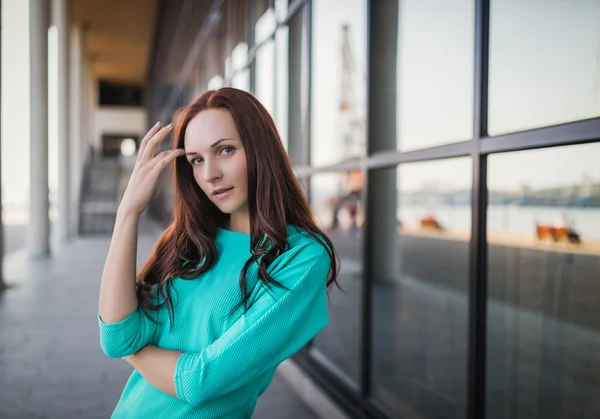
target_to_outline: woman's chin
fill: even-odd
[[[223,200],[219,200],[215,199],[212,200],[213,204],[223,213],[231,215],[231,214],[239,212],[247,208],[246,202],[242,202],[235,196],[230,196]]]
[[[230,203],[214,203],[221,212],[227,214],[231,215],[232,213],[236,212],[238,206],[234,204]]]

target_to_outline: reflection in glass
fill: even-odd
[[[278,22],[282,22],[286,19],[288,12],[288,0],[274,0],[274,4],[276,17]]]
[[[287,150],[293,165],[308,165],[307,143],[308,129],[307,125],[308,113],[307,105],[309,66],[308,54],[309,48],[309,15],[307,7],[303,6],[294,14],[289,23],[288,30],[289,47],[288,52],[288,68],[289,72],[287,76],[288,84],[288,129]]]
[[[466,380],[468,313],[468,279],[469,241],[471,230],[471,162],[469,158],[407,164],[391,169],[373,170],[369,197],[373,211],[369,227],[376,242],[369,244],[372,262],[373,300],[372,382],[374,396],[399,417],[463,419],[466,413]]]
[[[488,259],[487,418],[542,419],[571,419],[600,417],[600,303],[599,299],[600,257],[600,143],[493,155],[489,157]]]
[[[311,205],[319,225],[333,242],[340,259],[340,265],[338,281],[344,292],[337,291],[330,293],[329,310],[329,326],[314,339],[314,347],[333,364],[337,372],[345,375],[357,384],[359,380],[360,362],[360,329],[362,280],[362,240],[363,206],[362,191],[364,175],[362,170],[347,172],[315,175],[311,180],[310,187]]]
[[[226,31],[226,22],[224,19],[220,19],[215,28],[209,34],[203,54],[205,62],[200,64],[205,68],[205,80],[203,84],[206,89],[222,87],[223,81],[223,76],[225,73],[225,61],[223,43]]]
[[[363,156],[365,152],[366,124],[365,120],[366,110],[366,23],[367,17],[366,0],[331,0],[312,3],[312,40],[318,40],[312,43],[311,138],[311,164],[319,166],[330,164]]]
[[[598,56],[600,48],[600,1],[557,0],[550,2],[504,0],[492,0],[490,21],[489,116],[488,128],[491,135],[563,123],[600,116],[600,85],[599,81],[600,63]]]
[[[274,78],[275,62],[275,46],[273,40],[268,40],[256,51],[255,66],[256,71],[255,84],[255,95],[272,116],[274,113],[274,103],[275,97],[274,88],[275,76]],[[256,23],[255,34],[257,45],[270,37],[273,33],[276,27],[276,21],[273,8],[269,8]]]
[[[282,27],[277,30],[275,40],[276,67],[275,82],[276,86],[275,107],[275,122],[285,148],[287,151],[288,141],[288,112],[289,102],[289,56],[288,52],[289,38],[289,31],[288,27]]]
[[[219,75],[214,75],[208,82],[207,89],[210,90],[215,90],[220,88],[223,87],[224,83],[224,79]]]
[[[258,21],[262,15],[263,16],[269,7],[271,0],[251,0],[253,3],[253,15]],[[260,42],[260,41],[256,35],[255,36],[255,40],[254,44],[256,44]]]
[[[474,67],[474,0],[400,0],[399,6],[397,67],[398,71],[397,93],[398,107],[398,148],[404,151],[466,140],[472,138]]]
[[[248,45],[245,43],[239,43],[233,50],[231,55],[232,87],[248,91],[250,87],[250,76],[248,68],[246,66],[248,59]]]

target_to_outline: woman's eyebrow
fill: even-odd
[[[233,140],[233,138],[223,138],[218,140],[209,147],[213,148],[217,146],[217,145],[226,140]],[[193,152],[187,152],[186,155],[195,155],[199,153]]]
[[[217,146],[217,145],[223,141],[228,140],[233,140],[233,138],[223,138],[221,139],[220,139],[211,145],[211,148],[213,148]]]

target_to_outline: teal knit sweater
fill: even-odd
[[[107,324],[98,316],[101,346],[106,355],[113,358],[120,358],[135,353],[148,344],[184,352],[177,361],[174,379],[177,397],[173,397],[154,388],[135,369],[127,382],[111,418],[167,418],[171,419],[184,418],[251,418],[258,397],[267,389],[279,364],[295,353],[328,324],[326,280],[331,259],[324,246],[304,232],[293,227],[287,227],[289,248],[269,266],[269,275],[289,289],[272,286],[266,287],[259,281],[256,267],[251,268],[247,275],[252,307],[243,315],[243,306],[231,317],[226,316],[240,300],[239,281],[241,271],[250,254],[250,235],[219,228],[216,239],[217,258],[212,268],[194,280],[173,279],[174,326],[170,327],[169,313],[165,307],[151,314],[159,323],[154,323],[145,317],[139,308],[120,322]]]

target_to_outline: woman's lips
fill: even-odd
[[[227,197],[232,194],[233,188],[232,186],[232,188],[221,190],[220,192],[212,194],[217,199],[223,199]]]

